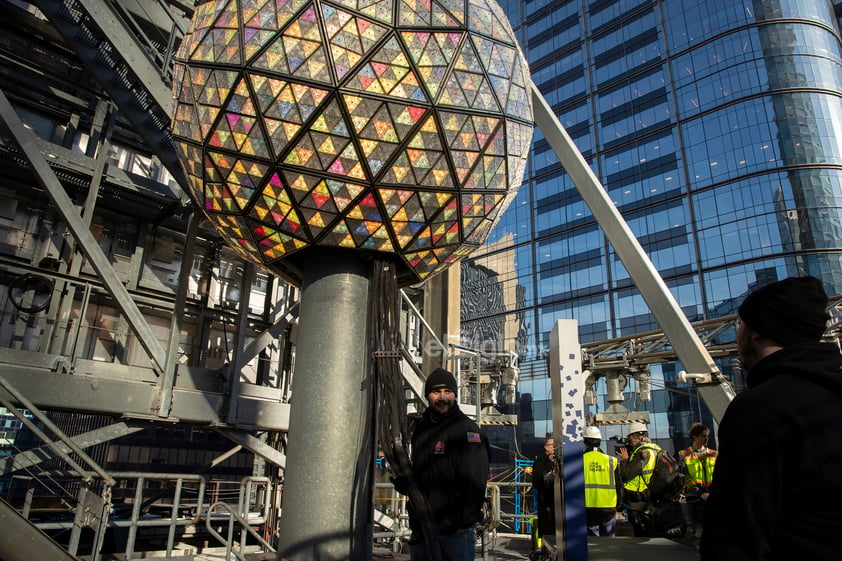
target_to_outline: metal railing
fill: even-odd
[[[485,537],[490,538],[501,531],[528,535],[531,530],[531,521],[536,515],[524,507],[525,503],[524,499],[532,484],[515,481],[489,481],[486,494],[488,508],[482,529]],[[408,539],[410,533],[406,508],[408,498],[396,493],[391,483],[376,483],[376,489],[386,491],[385,495],[375,498],[376,511],[375,516],[376,530],[373,535],[375,542],[391,541],[393,551],[399,551],[403,545],[401,540]]]
[[[233,554],[242,560],[247,547],[246,536],[253,535],[255,545],[270,553],[275,550],[256,530],[266,523],[271,505],[267,499],[270,480],[266,477],[246,477],[239,481],[209,481],[204,475],[130,472],[111,472],[115,486],[100,484],[88,488],[76,474],[66,472],[41,472],[39,478],[14,476],[7,492],[7,501],[19,503],[18,510],[38,529],[52,536],[72,555],[83,555],[79,535],[84,528],[92,529],[96,537],[89,551],[92,561],[101,559],[100,551],[106,531],[110,530],[113,536],[112,543],[124,553],[124,559],[138,559],[144,557],[142,543],[152,535],[158,540],[166,532],[166,543],[162,550],[169,559],[176,551],[178,533],[197,535],[203,525],[226,547],[226,561]],[[37,489],[53,489],[53,504],[62,503],[62,508],[43,508],[45,495],[33,492]],[[220,523],[229,525],[228,538],[222,537],[212,526]],[[234,522],[240,527],[239,541],[234,539]],[[224,501],[225,496],[236,497],[235,501]],[[239,543],[239,551],[233,550],[234,543]],[[26,490],[20,489],[22,483],[26,484]],[[78,493],[76,497],[70,496],[74,490]]]
[[[265,540],[251,527],[252,521],[231,509],[231,506],[223,502],[217,502],[209,507],[205,522],[208,532],[226,547],[225,557],[228,561],[233,553],[240,561],[246,561],[247,543],[248,536],[251,535],[263,547],[263,551],[274,551],[274,547]],[[223,510],[228,519],[228,527],[227,536],[223,536],[214,529],[212,522],[214,513],[218,510]],[[235,522],[239,525],[240,533],[240,542],[235,542]],[[235,543],[239,545],[238,549],[234,548]]]

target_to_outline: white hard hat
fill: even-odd
[[[638,422],[634,422],[629,425],[628,435],[640,432],[648,432],[648,428],[644,423]]]
[[[595,439],[602,440],[602,436],[600,430],[595,426],[589,426],[584,429],[583,437],[587,439]]]

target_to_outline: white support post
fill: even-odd
[[[579,341],[577,320],[556,320],[550,334],[550,348],[549,365],[551,386],[553,434],[557,457],[562,469],[554,488],[556,536],[556,561],[587,561],[588,555],[584,493],[584,472],[583,465],[584,443],[582,434],[585,426],[584,396],[586,374],[582,371],[581,348]]]

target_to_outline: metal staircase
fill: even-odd
[[[186,186],[186,178],[181,169],[170,134],[171,86],[171,68],[172,56],[188,27],[193,7],[185,2],[113,2],[105,0],[32,0],[74,51],[119,108],[121,116],[130,121],[137,133],[182,187]],[[170,25],[164,42],[158,43],[152,40],[129,9],[142,10],[147,25]]]

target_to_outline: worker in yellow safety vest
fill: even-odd
[[[697,422],[691,426],[689,433],[692,443],[690,447],[679,451],[679,460],[685,472],[685,494],[688,522],[690,529],[689,538],[694,541],[701,537],[702,529],[702,515],[704,504],[708,497],[716,460],[718,455],[717,451],[707,447],[710,431],[704,424]]]
[[[618,447],[617,453],[621,460],[620,471],[624,489],[623,504],[627,508],[629,519],[633,527],[634,535],[640,537],[654,536],[654,531],[647,513],[650,509],[651,503],[648,491],[648,485],[654,469],[658,453],[661,449],[657,444],[652,443],[648,437],[648,428],[642,422],[634,422],[629,425],[628,442],[627,446]]]
[[[621,502],[623,487],[619,472],[619,460],[602,452],[599,447],[602,440],[601,430],[594,426],[589,426],[583,431],[585,450],[583,458],[587,531],[588,535],[614,537],[616,529],[616,519],[617,507]]]

